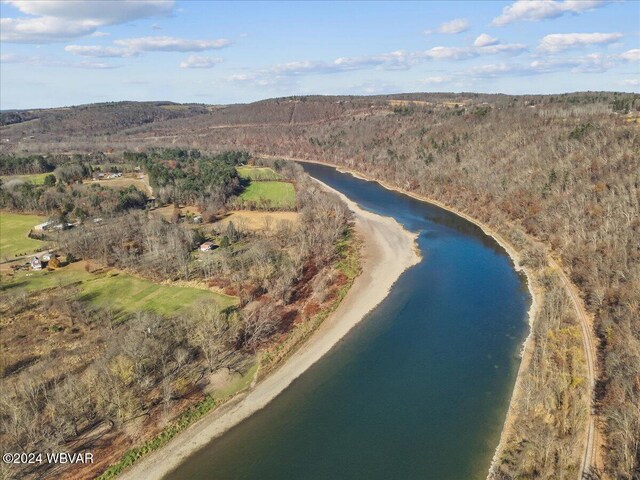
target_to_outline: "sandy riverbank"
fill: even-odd
[[[403,272],[420,261],[415,241],[416,235],[409,232],[393,219],[365,211],[345,196],[323,184],[326,189],[335,191],[354,213],[356,231],[364,239],[362,270],[344,299],[335,311],[321,325],[306,343],[278,369],[247,392],[242,394],[204,418],[171,441],[167,446],[142,459],[118,477],[124,479],[160,479],[194,453],[209,442],[265,406],[322,357],[387,296],[389,290]]]

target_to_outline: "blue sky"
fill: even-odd
[[[467,91],[516,94],[533,93],[557,93],[584,90],[640,91],[640,1],[577,0],[421,2],[221,2],[156,0],[146,1],[17,1],[0,2],[1,29],[0,104],[1,109],[63,106],[116,100],[160,100],[221,104],[252,101],[271,97],[308,94],[368,94],[431,91]]]

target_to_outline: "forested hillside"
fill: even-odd
[[[109,103],[94,104],[52,109],[39,109],[19,111],[6,111],[0,112],[0,126],[9,127],[5,131],[18,138],[33,140],[37,137],[50,140],[71,135],[80,135],[91,136],[108,134],[136,126],[174,118],[182,118],[199,115],[209,112],[208,108],[202,105],[192,104],[183,105],[170,102],[113,102]]]
[[[598,342],[598,382],[594,409],[599,413],[602,442],[601,478],[630,479],[640,476],[640,95],[595,92],[547,96],[516,96],[460,94],[418,94],[383,97],[313,97],[278,99],[252,104],[214,109],[196,117],[175,118],[127,128],[107,136],[82,137],[75,129],[58,138],[50,134],[42,140],[20,138],[16,125],[2,128],[3,152],[139,150],[148,146],[169,146],[173,144],[212,152],[242,149],[252,153],[324,161],[341,165],[414,193],[443,202],[485,222],[510,240],[543,281],[546,303],[540,315],[555,322],[540,322],[535,338],[537,364],[541,373],[531,379],[532,397],[519,411],[524,427],[515,432],[501,460],[499,478],[555,478],[559,468],[576,469],[586,409],[576,408],[583,379],[576,322],[566,312],[566,300],[557,294],[556,279],[544,256],[556,259],[580,291],[591,315]]]

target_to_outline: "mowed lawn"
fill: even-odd
[[[33,215],[26,215],[0,212],[0,259],[12,258],[19,254],[29,254],[35,252],[44,242],[27,237],[30,230],[36,225],[44,222],[47,218]]]
[[[237,171],[240,177],[256,181],[261,181],[278,180],[282,179],[282,176],[269,167],[261,167],[241,166],[236,168]]]
[[[10,180],[15,179],[21,180],[26,182],[30,182],[36,185],[40,185],[44,184],[44,180],[46,176],[52,174],[52,171],[47,173],[33,174],[21,175],[17,175],[1,176],[2,181],[6,182]]]
[[[285,209],[295,209],[296,205],[296,201],[295,192],[293,184],[287,182],[273,181],[252,181],[241,194],[240,198],[245,201],[253,201],[259,206],[265,204],[272,208]]]
[[[104,273],[90,273],[84,270],[85,262],[78,262],[53,271],[21,272],[17,274],[8,282],[3,282],[7,288],[17,287],[32,291],[74,284],[79,288],[78,299],[89,302],[97,307],[112,309],[118,314],[140,311],[151,311],[167,316],[174,314],[201,301],[214,301],[221,309],[237,304],[237,298],[198,288],[157,284],[150,281],[132,276],[115,269]]]

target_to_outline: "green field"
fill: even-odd
[[[19,254],[27,254],[34,253],[44,242],[32,239],[27,236],[31,228],[43,222],[47,219],[39,216],[16,214],[0,212],[0,259],[12,258]]]
[[[240,177],[251,180],[256,181],[261,181],[278,180],[282,179],[282,176],[269,167],[261,167],[241,166],[236,168],[237,171]]]
[[[130,313],[138,311],[153,311],[162,315],[171,315],[177,313],[199,301],[214,300],[222,309],[237,304],[237,298],[193,287],[183,287],[157,284],[150,281],[132,276],[117,270],[111,270],[105,273],[90,273],[85,271],[83,261],[53,271],[25,272],[17,273],[9,282],[3,282],[5,288],[21,288],[32,291],[75,284],[79,289],[78,299],[90,302],[97,307],[113,309],[119,318],[124,313]]]
[[[296,200],[294,187],[291,183],[275,181],[254,181],[249,184],[241,194],[240,197],[243,201],[254,201],[258,207],[265,206],[269,208],[284,209],[295,209],[296,205]]]
[[[5,182],[12,179],[18,179],[24,181],[30,182],[37,185],[41,185],[44,184],[44,178],[48,175],[52,174],[52,171],[47,173],[34,174],[24,175],[17,175],[1,176],[2,181]]]

